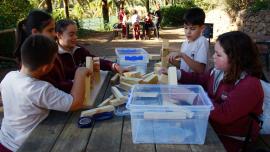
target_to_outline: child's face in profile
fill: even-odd
[[[214,48],[215,49],[215,53],[213,55],[214,62],[215,68],[217,68],[218,69],[227,72],[225,71],[229,71],[230,66],[228,56],[225,52],[223,48],[221,46],[219,42],[220,41],[217,41]]]
[[[77,26],[72,24],[71,24],[66,27],[66,29],[62,32],[64,33],[58,33],[57,36],[59,42],[62,47],[63,45],[63,47],[72,49],[76,46],[77,42]]]
[[[201,34],[204,28],[204,26],[202,25],[194,25],[188,24],[190,25],[184,24],[184,27],[185,35],[189,42],[190,41],[195,41]]]
[[[41,34],[50,38],[54,40],[55,40],[56,35],[55,32],[55,21],[53,20],[41,31],[40,35]]]

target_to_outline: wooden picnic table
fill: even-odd
[[[114,116],[113,119],[103,121],[95,122],[91,128],[86,128],[82,129],[77,127],[77,122],[80,116],[81,111],[64,113],[63,112],[52,111],[46,120],[37,126],[25,142],[17,152],[37,152],[35,151],[44,152],[79,152],[84,151],[107,152],[153,152],[184,151],[186,152],[205,151],[209,152],[214,151],[220,151],[218,152],[226,151],[213,129],[210,125],[208,125],[206,138],[204,145],[189,145],[181,144],[183,145],[163,144],[133,144],[132,140],[132,136],[130,116],[124,116],[122,117]],[[97,104],[107,98],[111,95],[111,85],[109,81],[112,74],[108,72],[105,77],[103,85],[97,95],[95,102]]]

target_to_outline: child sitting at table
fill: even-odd
[[[219,36],[215,45],[215,52],[213,56],[215,68],[207,73],[202,74],[185,72],[184,70],[178,71],[178,78],[180,83],[198,84],[202,85],[213,103],[214,107],[210,114],[210,122],[215,131],[223,143],[228,152],[234,152],[238,151],[243,147],[246,135],[249,130],[251,119],[250,114],[254,114],[258,117],[262,112],[262,107],[264,95],[260,79],[262,75],[262,67],[259,60],[258,50],[250,37],[244,33],[237,31],[225,33]],[[258,136],[260,127],[256,121],[253,120],[251,134],[252,142]]]
[[[73,79],[75,71],[77,68],[84,65],[86,61],[86,56],[96,57],[92,54],[85,48],[77,44],[77,27],[75,22],[71,20],[67,19],[61,19],[63,20],[59,20],[56,24],[56,31],[58,46],[58,54],[63,64],[64,72],[68,79]],[[123,72],[118,63],[114,63],[108,60],[100,59],[100,65],[101,70],[111,71],[120,73]]]
[[[21,46],[25,40],[25,39],[31,35],[37,34],[41,34],[55,40],[56,35],[55,30],[55,22],[51,15],[41,10],[32,10],[25,19],[18,23],[18,26],[16,30],[17,37],[16,42],[17,45],[14,54],[18,61],[21,66]],[[73,84],[72,79],[68,79],[64,73],[63,64],[60,59],[58,55],[57,55],[55,60],[54,61],[54,65],[51,71],[45,75],[43,75],[41,79],[48,82],[52,84],[59,89],[60,89],[68,93],[70,93]]]
[[[137,10],[133,10],[133,14],[131,18],[132,25],[133,29],[133,38],[137,40],[140,38],[140,15],[139,17],[138,12]]]
[[[0,151],[3,152],[17,151],[18,149],[38,124],[46,118],[51,110],[68,111],[76,110],[82,108],[85,92],[85,77],[90,76],[90,70],[84,67],[79,68],[75,75],[74,82],[70,95],[56,88],[51,84],[45,81],[40,80],[41,77],[49,72],[54,65],[54,61],[56,57],[58,48],[55,42],[47,37],[37,34],[27,37],[22,45],[21,50],[21,59],[22,63],[20,71],[11,71],[6,75],[0,84],[0,91],[2,96],[4,112],[4,119],[3,117],[0,133]]]
[[[191,8],[185,13],[183,18],[184,22],[184,28],[186,39],[183,43],[181,47],[180,53],[177,55],[171,55],[169,58],[169,62],[174,65],[178,67],[179,67],[179,58],[181,58],[180,63],[180,69],[183,69],[184,71],[191,72],[201,73],[205,71],[207,62],[207,53],[209,48],[209,44],[207,40],[202,34],[204,27],[205,15],[204,11],[200,8]]]

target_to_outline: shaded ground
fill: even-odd
[[[80,40],[81,42],[95,54],[99,56],[113,56],[115,55],[114,50],[115,48],[120,47],[139,47],[143,48],[150,53],[159,53],[162,43],[162,39],[169,39],[170,41],[170,47],[176,49],[180,47],[180,42],[184,40],[183,30],[179,28],[165,28],[167,29],[162,29],[160,32],[160,39],[156,39],[152,38],[151,40],[135,40],[131,39],[125,40],[127,39],[121,39],[117,37],[114,41],[113,38],[113,34],[111,33],[93,33],[93,36],[92,34],[87,38]]]

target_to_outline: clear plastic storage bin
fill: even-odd
[[[209,114],[213,106],[209,98],[201,86],[197,85],[152,85],[138,84],[133,87],[130,95],[129,100],[126,106],[130,111],[133,143],[149,143],[172,144],[204,144],[208,122]]]
[[[123,68],[125,68],[133,66],[135,67],[134,71],[138,71],[142,73],[140,74],[145,74],[147,69],[147,65],[149,61],[149,55],[144,49],[140,48],[117,48],[116,47],[115,52],[117,56],[117,63]]]

